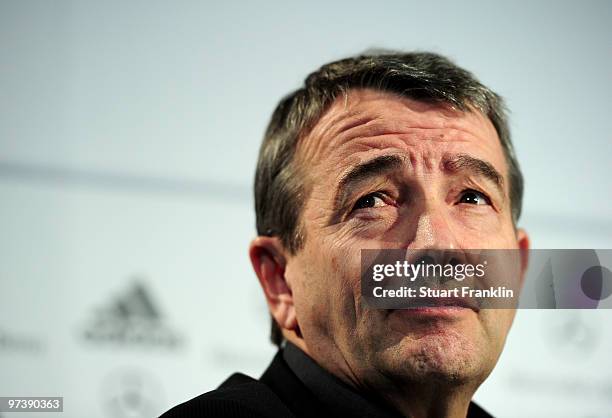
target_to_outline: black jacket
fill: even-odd
[[[309,359],[297,365],[309,368],[310,376],[317,375],[321,378],[326,389],[333,393],[338,392],[338,402],[323,402],[317,397],[313,393],[293,371],[287,361],[287,355],[283,356],[283,351],[279,351],[261,378],[257,380],[240,373],[233,374],[217,389],[199,396],[173,408],[161,416],[161,418],[242,417],[264,418],[351,417],[385,418],[398,417],[396,413],[386,409],[367,400],[341,383]],[[486,418],[491,416],[472,402],[468,411],[468,418]],[[294,353],[301,353],[299,349],[290,346]],[[289,360],[295,368],[297,364]],[[308,357],[302,353],[303,357]]]

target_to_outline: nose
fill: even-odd
[[[444,208],[436,207],[430,204],[418,214],[413,231],[413,238],[407,248],[406,258],[413,264],[439,264],[441,265],[466,263],[466,257],[452,227],[452,223],[444,211]],[[439,277],[440,282],[436,284],[441,284],[445,281]]]
[[[437,206],[432,203],[428,203],[416,216],[413,222],[413,230],[412,239],[408,246],[409,249],[419,249],[454,250],[460,247],[456,237],[451,223],[443,208]]]

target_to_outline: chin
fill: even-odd
[[[384,370],[400,379],[404,379],[420,381],[435,381],[460,384],[486,378],[493,366],[489,366],[488,356],[483,351],[483,345],[455,332],[450,331],[446,332],[424,335],[417,339],[407,336],[400,341],[395,346],[391,346],[381,354]]]

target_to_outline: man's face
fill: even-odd
[[[299,145],[296,160],[310,192],[304,203],[301,222],[306,239],[303,248],[287,260],[285,275],[292,292],[299,330],[310,355],[327,369],[358,386],[369,386],[401,380],[418,381],[434,378],[444,381],[482,381],[490,373],[501,351],[514,315],[512,310],[493,309],[487,310],[455,309],[451,315],[422,314],[411,310],[379,310],[366,308],[360,297],[360,250],[386,248],[422,249],[427,248],[450,249],[517,248],[517,234],[512,223],[506,161],[496,132],[490,121],[478,112],[459,112],[441,106],[423,103],[372,90],[357,90],[336,101]],[[501,181],[495,181],[494,172],[500,173]]]

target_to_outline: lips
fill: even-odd
[[[442,298],[414,298],[406,307],[406,309],[436,308],[459,308],[470,309],[477,313],[480,310],[477,302],[470,298],[450,297],[446,297]]]

